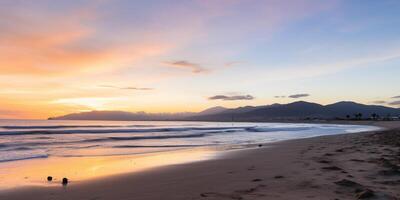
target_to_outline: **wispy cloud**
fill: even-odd
[[[378,100],[379,101],[374,101],[370,103],[379,104],[386,104],[387,102],[386,101]]]
[[[387,104],[391,105],[395,105],[394,106],[400,105],[400,101],[394,101]]]
[[[393,48],[386,50],[373,52],[357,57],[350,57],[337,60],[320,62],[321,63],[307,63],[292,65],[283,65],[275,69],[269,70],[267,74],[259,73],[261,74],[251,77],[254,79],[261,81],[267,80],[272,81],[278,81],[298,79],[314,77],[330,74],[334,74],[339,72],[348,70],[353,69],[362,68],[370,65],[397,59],[400,59],[400,48]],[[381,67],[382,65],[376,65]]]
[[[400,98],[400,94],[399,96],[395,96],[391,98],[395,99]]]
[[[283,95],[281,96],[274,96],[274,98],[285,98],[287,97]]]
[[[147,88],[133,87],[123,87],[119,89],[130,90],[152,90],[155,88]]]
[[[111,85],[100,85],[97,87],[110,88],[116,89],[127,90],[152,90],[155,88],[139,87],[130,87],[132,86],[126,87],[122,87]]]
[[[233,62],[228,62],[223,65],[226,67],[231,67],[237,65],[239,65],[244,63],[246,62],[238,61],[231,61]]]
[[[199,64],[184,60],[179,60],[177,61],[170,61],[164,62],[162,63],[171,67],[186,69],[188,69],[192,71],[194,73],[201,73],[209,71]]]
[[[222,100],[227,101],[244,100],[252,100],[255,98],[251,95],[236,95],[232,96],[220,95],[216,95],[208,98],[210,100]]]
[[[301,98],[310,96],[310,94],[306,94],[305,93],[301,94],[294,94],[287,97],[291,98]]]

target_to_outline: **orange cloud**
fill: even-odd
[[[178,61],[164,62],[164,64],[168,65],[168,66],[177,68],[188,69],[192,71],[194,73],[200,73],[207,72],[208,70],[201,66],[201,65],[184,60],[180,60]]]

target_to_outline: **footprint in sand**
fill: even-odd
[[[210,197],[210,198],[225,199],[229,199],[240,200],[244,199],[243,196],[243,195],[247,195],[252,194],[261,188],[266,187],[265,185],[261,184],[254,187],[247,189],[240,190],[236,190],[231,194],[219,193],[213,192],[209,192],[201,193],[200,196],[205,198]]]
[[[225,199],[229,199],[242,200],[243,198],[243,197],[236,195],[229,194],[217,193],[211,192],[207,192],[205,193],[201,193],[200,196],[203,197],[212,197],[220,199],[222,198]]]
[[[336,166],[329,166],[327,167],[322,167],[321,169],[329,171],[340,171],[344,170]]]

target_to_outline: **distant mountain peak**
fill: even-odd
[[[304,101],[294,101],[296,102],[288,103],[289,104],[318,104],[316,103]],[[318,105],[320,105],[319,103]]]
[[[139,112],[133,113],[121,111],[96,111],[79,113],[75,113],[59,117],[51,118],[52,119],[81,120],[126,120],[130,121],[135,120],[181,120],[204,121],[258,121],[281,120],[288,119],[292,120],[315,119],[324,119],[347,118],[350,116],[361,113],[366,118],[374,114],[381,116],[400,116],[400,109],[390,107],[371,105],[365,105],[350,101],[342,101],[324,106],[320,104],[303,101],[298,101],[286,104],[276,104],[260,106],[247,106],[229,109],[221,106],[212,107],[198,113],[149,113]]]
[[[337,102],[329,105],[364,105],[353,101],[341,101],[339,102]]]
[[[294,102],[286,104],[282,104],[281,106],[294,106],[299,107],[303,106],[306,107],[304,106],[311,107],[322,107],[322,105],[317,103],[310,102],[304,101],[298,101]]]
[[[202,111],[199,113],[198,114],[204,115],[215,114],[228,110],[227,108],[220,106],[214,106],[216,107],[212,107]]]

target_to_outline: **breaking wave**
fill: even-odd
[[[309,124],[271,123],[245,123],[189,122],[98,122],[76,121],[71,122],[43,121],[26,121],[15,123],[15,121],[0,121],[0,162],[4,162],[27,159],[46,158],[50,156],[64,156],[68,155],[79,156],[111,155],[125,155],[143,153],[155,151],[165,151],[180,148],[190,148],[220,145],[234,145],[245,146],[249,144],[267,143],[277,141],[325,135],[339,134],[372,130],[377,127],[364,126]]]

